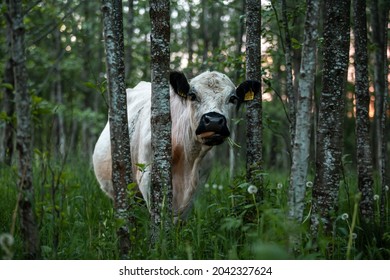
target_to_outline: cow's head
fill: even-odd
[[[245,96],[252,82],[248,81],[241,84],[237,89],[230,79],[224,74],[217,72],[205,72],[195,77],[189,83],[183,72],[171,72],[170,79],[170,83],[175,93],[188,102],[191,109],[191,115],[190,120],[192,128],[196,135],[197,140],[203,144],[209,146],[220,145],[230,134],[228,126],[230,108],[232,104],[236,104],[238,109],[241,103],[247,99]]]

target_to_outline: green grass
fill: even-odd
[[[133,216],[137,219],[131,230],[133,247],[130,258],[135,259],[346,259],[348,253],[352,259],[390,259],[390,236],[389,229],[371,228],[369,233],[358,221],[353,230],[358,236],[351,240],[350,236],[354,205],[356,178],[348,176],[340,189],[339,212],[335,214],[334,232],[332,236],[320,236],[316,247],[309,234],[309,218],[301,225],[296,225],[287,219],[287,174],[264,174],[264,199],[261,203],[257,195],[248,193],[248,186],[240,176],[230,183],[226,169],[220,167],[215,169],[207,178],[206,185],[202,185],[187,219],[175,224],[168,237],[158,242],[154,249],[150,249],[149,232],[149,216],[144,202],[137,198],[133,199]],[[116,242],[116,224],[112,202],[100,191],[89,162],[69,162],[63,165],[59,162],[48,159],[46,155],[36,154],[36,164],[34,168],[35,206],[39,226],[42,255],[43,259],[115,259],[119,258]],[[0,168],[0,234],[13,232],[14,243],[6,248],[4,244],[0,249],[0,258],[23,259],[23,243],[19,229],[19,219],[12,216],[17,203],[17,194],[16,183],[17,173],[15,167],[4,167]],[[292,253],[288,249],[288,238],[294,232],[302,237],[302,246]],[[311,203],[309,190],[307,196],[307,204],[305,215],[309,214]],[[341,219],[343,213],[349,214],[347,219]]]

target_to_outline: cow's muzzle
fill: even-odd
[[[202,143],[209,146],[220,145],[230,134],[227,124],[226,118],[222,115],[218,113],[214,112],[210,112],[203,115],[201,119],[198,127],[195,132],[197,136],[198,136],[202,139]]]

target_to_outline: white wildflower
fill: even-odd
[[[283,184],[282,183],[278,183],[277,185],[277,189],[279,189],[279,190],[283,188]]]
[[[307,189],[308,188],[312,188],[313,186],[313,182],[311,181],[307,181],[306,184]]]
[[[223,190],[223,185],[219,185],[218,188],[218,190]]]
[[[217,189],[218,187],[218,185],[214,183],[212,186],[213,189]]]
[[[347,220],[349,217],[348,213],[344,213],[341,215],[341,219],[343,220]]]
[[[14,243],[14,238],[11,234],[7,233],[2,233],[0,236],[0,246],[3,247],[9,247],[13,245]]]
[[[257,193],[258,190],[256,186],[252,185],[250,185],[247,190],[249,194],[253,194]]]
[[[379,200],[379,195],[375,194],[373,198],[375,201],[378,200]]]
[[[210,186],[207,182],[204,186],[207,190]]]

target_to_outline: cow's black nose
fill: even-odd
[[[227,122],[226,118],[222,115],[218,113],[214,112],[205,113],[201,118],[200,122],[195,132],[197,136],[198,134],[202,138],[203,144],[210,146],[218,145],[222,143],[226,137],[229,137],[230,133],[227,126]]]
[[[205,126],[206,129],[211,128],[211,131],[215,126],[215,128],[219,128],[225,126],[226,124],[226,119],[223,115],[213,112],[203,115],[202,120],[204,122]]]

